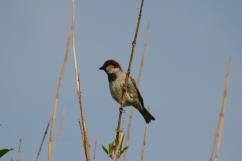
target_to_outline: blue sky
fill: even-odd
[[[209,160],[214,134],[217,123],[223,92],[228,55],[233,55],[233,61],[228,100],[228,107],[225,114],[225,122],[221,146],[220,161],[241,161],[242,155],[242,125],[242,44],[242,1],[238,0],[227,1],[207,0],[187,0],[183,1],[175,0],[154,0],[152,1],[145,1],[141,26],[134,58],[131,75],[136,79],[138,71],[144,40],[144,34],[148,20],[151,19],[151,28],[148,45],[148,51],[140,87],[146,106],[150,106],[156,120],[150,124],[148,135],[148,143],[145,155],[145,160],[188,161],[200,161]],[[6,155],[3,160],[8,161],[17,157],[17,146],[19,137],[23,139],[22,159],[28,161],[34,159],[45,127],[52,111],[59,73],[65,52],[65,46],[71,21],[71,0],[44,0],[40,1],[26,0],[9,0],[0,2],[0,74],[0,109],[0,148],[15,148],[15,150]],[[136,0],[131,1],[127,0],[117,1],[110,0],[96,1],[76,1],[77,19],[75,36],[82,89],[87,122],[93,151],[93,146],[96,136],[99,135],[99,144],[97,150],[97,160],[109,160],[101,148],[102,144],[106,145],[114,139],[119,106],[111,97],[109,91],[107,77],[103,72],[98,70],[105,60],[112,58],[120,62],[125,70],[127,69],[140,1]],[[76,94],[73,58],[71,54],[67,67],[59,104],[58,118],[56,124],[58,128],[62,110],[66,109],[66,114],[63,132],[54,151],[54,160],[70,160],[74,161],[85,160],[77,120],[81,118]],[[132,136],[127,160],[139,160],[143,135],[144,121],[139,112],[135,111]],[[47,145],[46,142],[40,160],[46,160],[46,153]],[[127,121],[129,114],[129,108],[127,107],[125,117]]]

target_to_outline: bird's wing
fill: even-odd
[[[135,80],[131,77],[130,76],[131,83],[128,83],[128,92],[134,94],[133,98],[134,97],[138,97],[140,101],[142,106],[144,107],[144,104],[143,99],[136,84]]]

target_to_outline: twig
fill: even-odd
[[[43,137],[42,137],[40,146],[38,151],[36,155],[35,161],[38,161],[42,148],[44,141],[48,131],[50,123],[50,120],[49,120],[45,130],[44,133]]]
[[[210,161],[217,161],[218,159],[220,146],[222,133],[224,121],[224,115],[226,108],[227,105],[228,89],[230,77],[232,62],[232,56],[229,56],[228,61],[227,73],[226,74],[225,84],[223,97],[221,105],[221,110],[219,116],[219,118],[216,131],[214,137],[214,142],[212,151],[210,157]]]
[[[19,139],[18,153],[18,161],[21,161],[21,149],[22,143],[22,139]]]
[[[97,135],[94,143],[94,147],[93,160],[94,161],[96,160],[96,152],[98,141],[98,137]]]
[[[62,82],[64,78],[64,75],[68,58],[69,52],[70,43],[71,37],[72,26],[71,26],[67,41],[66,46],[66,48],[64,60],[61,70],[58,82],[56,95],[55,99],[55,103],[53,107],[53,111],[51,115],[51,123],[50,134],[48,148],[48,161],[52,161],[53,145],[54,128],[55,121],[57,112],[59,99],[61,86],[62,86]]]
[[[83,137],[83,143],[86,159],[88,161],[90,161],[90,148],[88,132],[86,123],[84,111],[83,106],[82,93],[80,87],[80,81],[78,69],[76,54],[75,44],[74,33],[75,15],[75,0],[72,0],[72,45],[74,61],[75,68],[76,80],[77,92],[79,101],[81,116],[81,125]]]
[[[144,65],[145,59],[146,54],[147,55],[148,39],[149,34],[151,25],[151,21],[149,18],[148,22],[144,38],[144,45],[142,53],[142,57],[139,70],[137,80],[137,86],[141,85],[140,84],[140,82],[141,78]],[[128,124],[128,127],[126,139],[126,143],[125,143],[127,147],[129,145],[129,141],[131,136],[131,129],[133,117],[134,112],[134,108],[131,108],[130,113]],[[125,151],[124,154],[123,161],[126,161],[127,152],[129,151]]]
[[[131,71],[132,62],[134,54],[135,47],[139,29],[141,19],[143,6],[144,0],[141,0],[141,2],[139,14],[137,23],[136,28],[136,29],[133,42],[132,43],[132,47],[131,54],[127,71],[127,74],[125,80],[125,84],[124,82],[123,89],[121,99],[121,106],[119,112],[119,116],[117,128],[116,135],[115,146],[115,150],[114,154],[113,161],[115,161],[117,160],[117,156],[119,141],[120,126],[121,122],[122,114],[124,110],[123,111],[124,101],[124,94],[127,90],[127,84]]]

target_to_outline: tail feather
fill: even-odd
[[[144,106],[142,109],[138,109],[140,113],[141,113],[144,118],[146,122],[146,123],[150,123],[151,120],[155,120],[154,116],[152,116],[152,115]]]

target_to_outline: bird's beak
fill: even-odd
[[[105,70],[105,69],[104,65],[100,67],[99,70]]]

